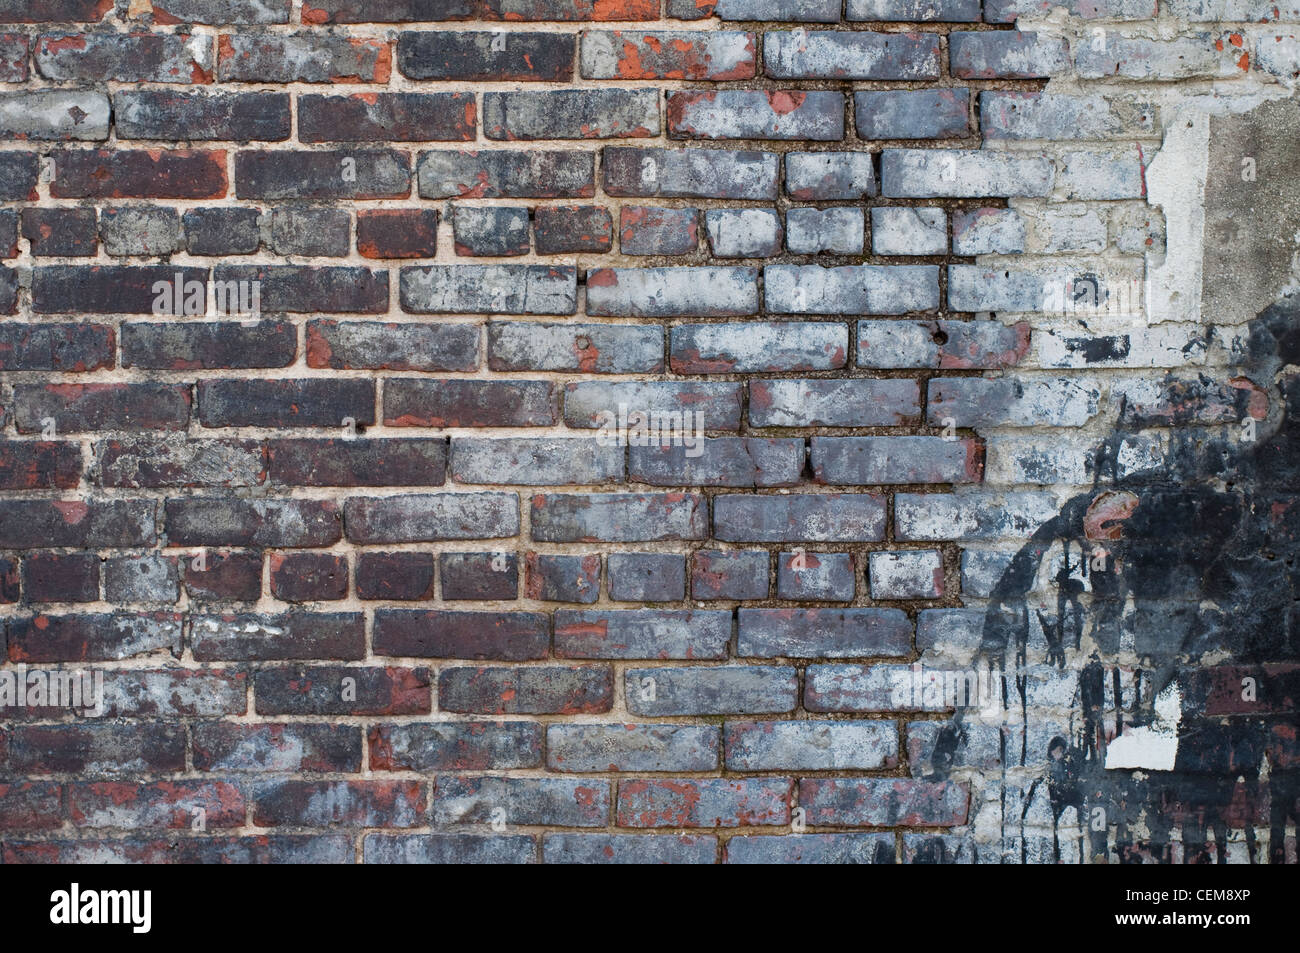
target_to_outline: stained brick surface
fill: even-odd
[[[1296,506],[1297,339],[1290,254],[1300,217],[1289,154],[1300,126],[1288,96],[1300,69],[1295,4],[1152,2],[1018,0],[154,0],[0,0],[0,860],[18,862],[851,863],[1296,860]],[[101,680],[75,720],[57,697],[15,697],[17,672],[55,681],[75,670]],[[1257,680],[1264,697],[1238,697],[1241,679]]]

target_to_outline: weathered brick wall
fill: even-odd
[[[0,673],[0,834],[4,860],[290,861],[1087,862],[1295,859],[1298,745],[1293,614],[1296,461],[1287,420],[1300,345],[1293,253],[1300,220],[1291,83],[1300,72],[1300,6],[1240,0],[854,0],[0,0],[0,604],[7,657]],[[56,670],[84,675],[99,707],[77,711],[32,693]],[[673,432],[636,440],[640,414]]]

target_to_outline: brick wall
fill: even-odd
[[[869,0],[0,0],[0,604],[7,660],[1,668],[0,814],[3,862],[98,860],[385,862],[1039,862],[1295,860],[1297,641],[1291,629],[1299,462],[1287,422],[1300,346],[1292,236],[1300,233],[1300,186],[1292,172],[1300,7],[1238,0]],[[98,706],[76,711],[46,694],[71,672]]]

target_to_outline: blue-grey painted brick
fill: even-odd
[[[101,209],[99,220],[100,236],[107,254],[114,256],[148,255],[163,257],[181,249],[180,219],[175,209],[159,207],[136,206]],[[344,210],[330,210],[327,222],[333,227],[321,255],[346,255],[348,250],[350,214]],[[341,247],[335,241],[341,231],[342,240]],[[302,254],[315,254],[312,250]]]
[[[872,494],[799,494],[767,495],[725,494],[714,499],[714,534],[717,539],[728,541],[761,542],[803,541],[824,542],[876,541],[883,538],[885,523],[885,505],[882,497]]]
[[[110,122],[110,103],[107,93],[87,90],[28,89],[0,93],[0,135],[13,140],[69,140],[90,141],[107,139]]]
[[[778,555],[777,597],[781,599],[850,602],[856,594],[856,573],[852,553],[792,553],[784,552]]]
[[[555,652],[558,657],[573,658],[663,659],[726,659],[732,626],[731,613],[725,610],[672,610],[662,609],[580,610],[560,609],[555,612]]]
[[[612,772],[713,771],[718,768],[720,751],[719,728],[710,725],[628,724],[554,724],[547,727],[547,767],[556,771],[586,773]]]
[[[786,190],[793,198],[806,201],[825,200],[852,200],[876,195],[876,183],[872,155],[866,152],[825,152],[807,153],[791,152],[786,154]]]
[[[739,430],[743,384],[724,382],[646,381],[611,382],[583,381],[566,385],[564,399],[564,421],[568,427],[597,429],[614,422],[601,416],[607,414],[619,415],[621,406],[629,413],[666,414],[691,412],[702,415],[706,431],[734,431]]]
[[[776,836],[761,836],[745,835],[733,837],[727,841],[725,862],[729,864],[760,864],[764,865],[807,864],[892,864],[896,862],[894,835],[890,833],[831,833],[825,834],[804,833]]]
[[[840,0],[718,0],[715,12],[718,17],[725,20],[739,20],[836,23],[840,18]]]
[[[920,664],[913,667],[903,664],[867,664],[809,664],[805,670],[804,707],[811,712],[881,712],[925,710],[921,694],[922,680],[927,677]]]
[[[608,822],[610,805],[609,784],[599,780],[557,778],[437,775],[430,818],[435,825],[493,823],[495,811],[504,811],[504,824],[527,826],[604,827]]]
[[[917,649],[925,656],[941,656],[953,659],[970,659],[982,644],[985,618],[985,610],[980,608],[948,608],[944,609],[924,609],[917,613]]]
[[[964,377],[932,379],[928,384],[927,419],[932,424],[942,425],[947,417],[958,427],[982,428],[993,427],[1077,427],[1086,424],[1098,411],[1101,392],[1097,382],[1064,377],[1042,378],[1020,378],[1012,377],[993,379]]]
[[[516,535],[519,530],[519,501],[516,494],[503,492],[406,494],[378,498],[349,497],[343,507],[344,525],[348,539],[361,543],[416,542],[435,540],[504,538]]]
[[[863,665],[843,664],[809,665],[806,671],[804,705],[810,712],[951,712],[959,703],[982,705],[992,700],[988,694],[990,684],[998,685],[998,677],[969,668],[970,654],[966,653],[960,660],[953,656],[932,656],[924,661],[911,664],[879,664]],[[991,726],[974,721],[970,726],[973,734]],[[977,763],[963,762],[970,767],[978,767]],[[909,749],[913,733],[909,729]],[[935,721],[918,724],[936,725]]]
[[[701,91],[682,90],[668,92],[667,107],[669,134],[672,138],[718,139],[756,139],[838,141],[844,138],[844,101],[841,93],[823,90],[802,91],[751,90],[726,88]]]
[[[1273,0],[1170,0],[1168,8],[1174,16],[1193,22],[1262,22],[1271,18],[1286,22],[1300,20],[1300,6],[1294,0],[1278,3]]]
[[[900,493],[895,496],[895,531],[897,539],[924,541],[1009,538],[1027,539],[1041,524],[1056,516],[1056,507],[1050,494],[1031,492],[996,494],[981,493],[955,494],[914,494]]]
[[[1013,209],[982,208],[968,211],[954,211],[952,227],[952,249],[954,254],[968,256],[987,254],[1014,254],[1023,253],[1025,249],[1026,231],[1024,219]]]
[[[599,596],[600,566],[600,557],[596,555],[589,556],[529,553],[527,559],[527,590],[529,597],[541,600],[585,604],[594,603]]]
[[[368,864],[521,864],[534,863],[536,858],[536,843],[533,836],[520,834],[503,834],[434,833],[397,835],[383,834],[369,834],[365,837],[363,851],[364,862]]]
[[[774,209],[708,209],[705,213],[706,232],[715,257],[734,258],[765,257],[778,254],[782,248],[783,232],[779,215]]]
[[[182,223],[189,252],[195,255],[219,255],[250,254],[258,250],[262,239],[259,226],[260,211],[255,208],[190,208],[183,213]]]
[[[471,371],[477,369],[480,334],[479,328],[470,324],[422,322],[400,323],[323,319],[310,321],[307,326],[308,366],[353,369],[430,371]],[[187,358],[201,361],[203,338],[196,336],[187,346]],[[138,325],[141,335],[146,328],[158,331],[162,326]],[[149,355],[153,363],[145,366],[163,366],[156,355]],[[172,332],[179,335],[184,331],[173,327]],[[223,325],[208,325],[207,328],[219,328]],[[252,366],[266,366],[255,362]]]
[[[1006,31],[953,31],[949,36],[949,58],[951,74],[960,79],[1021,79],[1046,78],[1068,69],[1070,64],[1067,41],[1063,38],[1034,32]]]
[[[613,667],[601,665],[487,666],[444,666],[439,674],[437,689],[439,708],[444,711],[474,714],[574,714],[609,712],[613,701]],[[481,613],[477,621],[481,623],[478,638],[491,636],[493,623],[510,622],[509,616]],[[445,613],[463,617],[469,613]],[[545,628],[545,616],[533,616],[542,620]]]
[[[677,601],[685,598],[685,555],[678,553],[611,553],[607,558],[609,595],[612,600],[656,602]]]
[[[951,750],[955,726],[951,721],[926,720],[910,722],[907,727],[906,745],[912,777],[924,777],[951,762]],[[997,770],[1002,762],[1005,737],[998,726],[979,723],[966,718],[959,728],[965,737],[961,745],[962,762],[975,771]],[[1054,719],[1049,717],[1030,724],[1026,749],[1046,751],[1057,729]]]
[[[938,550],[919,550],[894,552],[875,552],[870,554],[868,575],[873,599],[940,598],[944,593],[944,579],[942,557]]]
[[[725,599],[734,600],[766,599],[769,593],[769,554],[764,550],[699,550],[694,553],[692,561],[692,598],[699,600]]]
[[[106,601],[117,603],[150,602],[174,603],[178,597],[179,571],[175,558],[152,554],[135,555],[110,557],[104,561],[104,589]]]
[[[1244,54],[1242,48],[1233,43],[1222,33],[1200,32],[1159,39],[1125,35],[1117,30],[1102,30],[1099,42],[1075,43],[1075,69],[1080,79],[1106,79],[1117,78],[1149,81],[1235,78],[1244,74],[1239,62]]]
[[[1044,196],[1051,192],[1054,179],[1054,168],[1051,160],[1043,156],[1003,152],[995,153],[967,150],[929,149],[925,150],[885,149],[881,156],[881,193],[888,197],[945,197]]]
[[[1014,558],[1014,554],[1009,552],[968,549],[963,550],[961,565],[961,588],[963,595],[978,598],[988,598],[992,593]]]
[[[951,826],[966,823],[969,807],[969,794],[966,785],[951,781],[929,781],[893,778],[833,778],[821,779],[801,778],[799,782],[799,805],[806,809],[808,822],[813,825],[870,826]]]
[[[540,767],[542,760],[542,725],[514,720],[510,722],[429,722],[381,725],[370,729],[372,758],[378,748],[382,748],[383,770],[431,771],[436,770],[501,770]]]
[[[898,727],[895,721],[804,721],[727,722],[725,729],[725,756],[727,769],[738,771],[778,771],[871,770],[895,767],[898,761]]]
[[[743,778],[661,778],[621,780],[618,784],[617,823],[625,827],[695,827],[718,828],[765,826],[786,826],[790,821],[790,811],[794,793],[794,781],[788,778],[747,777]]]
[[[937,309],[939,303],[938,267],[929,265],[860,265],[832,267],[781,264],[767,266],[764,270],[766,308],[775,313],[800,314],[899,314]]]
[[[621,448],[592,439],[537,437],[486,438],[482,437],[455,437],[452,441],[449,467],[455,479],[464,483],[533,485],[538,486],[622,482],[625,474],[624,454]]]
[[[594,316],[668,317],[688,315],[735,316],[755,314],[758,310],[757,268],[738,266],[712,266],[706,267],[650,268],[603,268],[587,273],[587,314]]]
[[[791,208],[786,215],[786,244],[789,251],[796,254],[813,254],[825,252],[847,255],[858,255],[862,254],[865,235],[865,228],[862,210],[857,208],[834,207],[826,209],[804,208]]]
[[[975,265],[951,265],[948,269],[948,305],[954,311],[1038,312],[1043,310],[1045,301],[1055,285],[1069,277],[1065,271],[1058,268],[1048,270],[1013,268],[994,268]]]
[[[851,21],[911,21],[934,22],[978,22],[980,18],[980,0],[847,0],[846,18]]]
[[[1009,326],[995,320],[972,321],[942,320],[931,322],[864,320],[858,324],[858,365],[864,367],[893,368],[921,367],[984,368],[1002,368],[1017,364],[1029,348],[1029,326],[1023,323]]]
[[[628,452],[629,479],[658,486],[714,486],[749,487],[793,486],[800,481],[804,462],[804,441],[800,438],[713,437],[704,439],[697,448],[674,445],[631,446]]]
[[[969,133],[969,90],[961,89],[894,90],[857,92],[854,96],[855,121],[859,138],[868,139],[932,139],[965,138]]]
[[[532,538],[539,541],[558,542],[593,541],[628,542],[674,539],[703,539],[707,533],[707,502],[700,494],[587,493],[536,495],[531,502]]]
[[[798,427],[821,426],[857,427],[880,426],[904,426],[916,421],[920,413],[920,389],[915,381],[898,378],[878,380],[827,380],[803,379],[751,380],[749,384],[749,421],[753,427]]]
[[[458,427],[536,427],[554,425],[557,413],[555,383],[543,380],[522,380],[424,377],[420,378],[390,378],[386,380],[383,400],[384,420],[389,426]]]
[[[823,484],[856,486],[889,484],[962,483],[978,481],[982,471],[978,442],[968,439],[950,440],[937,436],[813,436],[811,440],[810,459],[815,479]]]
[[[483,102],[483,130],[488,139],[523,140],[582,139],[639,136],[657,136],[661,131],[658,90],[606,88],[535,90],[511,92],[485,92]]]
[[[829,370],[842,367],[847,363],[848,343],[848,326],[839,323],[762,322],[680,325],[672,328],[670,334],[670,365],[677,373],[766,372]]]
[[[631,834],[569,833],[547,833],[543,839],[544,864],[712,864],[716,861],[717,838],[713,836],[694,836],[663,834]]]
[[[777,197],[779,155],[769,152],[702,149],[611,147],[604,149],[602,164],[605,191],[613,196],[705,197],[738,200],[773,200]]]
[[[764,67],[767,75],[776,78],[799,79],[837,79],[918,81],[938,79],[940,75],[939,36],[933,33],[886,33],[830,31],[769,32],[764,35]]]
[[[586,323],[578,324],[558,324],[525,322],[493,322],[488,324],[488,367],[495,371],[529,370],[592,373],[656,373],[663,368],[663,333],[659,327]]]
[[[208,25],[285,24],[289,22],[292,5],[282,0],[220,0],[170,0],[166,9],[167,14],[183,23],[196,23]]]
[[[863,608],[741,608],[738,613],[738,634],[737,653],[738,657],[837,658],[868,656],[906,656],[912,650],[912,625],[905,613],[897,609]]]
[[[877,207],[871,209],[872,235],[872,249],[876,255],[943,255],[947,250],[947,219],[944,209],[933,207]]]
[[[1153,136],[1156,108],[1153,104],[1119,97],[1077,96],[1039,92],[1012,92],[987,90],[980,93],[980,127],[986,138],[1021,140],[1092,140],[1127,139]]]
[[[400,270],[400,295],[402,310],[415,313],[573,314],[576,309],[576,271],[573,267],[524,265],[432,265],[420,267],[405,267]]]
[[[495,257],[525,255],[530,251],[530,218],[528,209],[519,207],[481,207],[456,205],[452,212],[453,235],[456,253],[463,256]]]
[[[793,711],[797,703],[797,672],[792,666],[724,665],[718,666],[664,667],[627,670],[625,674],[625,693],[628,710],[636,714],[655,717],[678,715],[780,714]]]
[[[421,198],[580,197],[594,194],[594,153],[582,151],[500,149],[479,151],[442,150],[422,152],[417,161],[418,190]]]
[[[621,210],[619,247],[622,254],[638,256],[663,255],[684,255],[696,251],[698,244],[698,209],[690,207],[676,208],[625,206]]]

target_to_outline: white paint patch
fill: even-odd
[[[1208,173],[1210,116],[1244,114],[1273,99],[1287,98],[1288,90],[1251,83],[1237,87],[1234,96],[1183,96],[1163,109],[1174,114],[1163,130],[1163,143],[1146,170],[1147,204],[1163,209],[1166,221],[1166,245],[1163,262],[1159,253],[1147,254],[1146,318],[1150,325],[1164,321],[1200,322],[1204,243],[1205,206],[1204,191]]]
[[[1166,321],[1199,323],[1204,230],[1204,189],[1208,168],[1209,116],[1204,111],[1185,109],[1180,111],[1166,130],[1162,147],[1147,169],[1146,178],[1149,204],[1162,208],[1166,221],[1166,248],[1164,261],[1157,266],[1149,255],[1146,297],[1148,324]]]
[[[1107,747],[1105,769],[1142,769],[1156,771],[1173,771],[1178,747],[1178,726],[1181,720],[1182,706],[1181,694],[1176,682],[1171,682],[1155,699],[1155,719],[1152,725],[1128,728]]]

